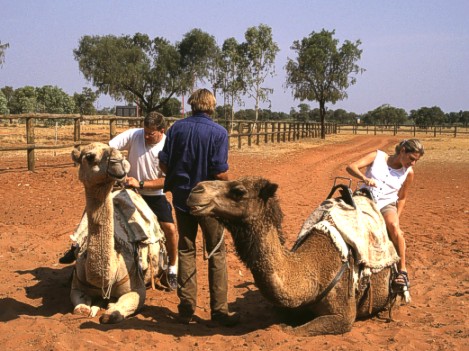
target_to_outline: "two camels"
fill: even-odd
[[[74,271],[70,296],[74,309],[73,313],[92,317],[96,316],[102,302],[117,299],[116,303],[109,303],[108,309],[100,316],[100,323],[116,323],[133,314],[145,303],[146,287],[151,279],[159,276],[161,272],[159,261],[160,250],[163,246],[164,238],[155,215],[140,196],[133,191],[123,190],[112,192],[115,181],[123,180],[131,166],[119,151],[102,143],[93,143],[81,148],[75,148],[72,153],[72,160],[79,165],[79,179],[84,184],[86,199],[86,217],[83,219],[88,221],[85,251],[78,257]],[[98,300],[100,304],[93,304]]]
[[[239,257],[251,271],[256,284],[263,296],[275,305],[308,316],[308,322],[295,328],[287,327],[294,334],[308,336],[327,334],[340,334],[351,330],[352,325],[356,318],[368,317],[384,309],[389,301],[390,269],[383,269],[379,273],[371,275],[371,289],[358,289],[354,282],[353,276],[358,274],[358,265],[354,263],[353,255],[346,255],[344,260],[331,237],[320,231],[307,236],[291,251],[284,247],[284,239],[282,231],[282,213],[275,194],[278,186],[263,178],[247,177],[232,181],[209,181],[200,183],[193,189],[188,201],[192,215],[208,215],[217,217],[231,233]]]

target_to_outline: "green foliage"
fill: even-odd
[[[291,49],[297,52],[297,57],[295,60],[289,59],[286,66],[287,77],[286,82],[286,86],[292,88],[294,97],[301,100],[318,101],[319,103],[321,122],[322,126],[321,137],[325,139],[325,106],[326,102],[334,103],[347,97],[346,89],[351,85],[356,84],[356,78],[352,74],[362,73],[365,70],[361,68],[355,63],[360,59],[362,51],[358,48],[361,43],[358,39],[355,43],[346,40],[340,48],[338,47],[339,41],[333,38],[335,31],[330,32],[323,29],[320,33],[312,32],[309,36],[304,38],[300,41],[294,41]]]
[[[97,99],[98,95],[89,88],[84,87],[81,94],[77,93],[73,94],[73,98],[75,105],[75,110],[74,112],[79,114],[86,115],[96,115],[96,108],[93,106]]]
[[[145,113],[156,110],[162,106],[172,95],[183,90],[182,71],[180,65],[180,56],[175,46],[159,36],[151,41],[147,35],[138,33],[132,37],[128,36],[117,37],[112,35],[100,36],[85,36],[80,39],[79,47],[74,50],[74,55],[79,64],[79,68],[85,78],[98,88],[98,93],[106,93],[118,101],[137,102]]]
[[[247,65],[247,74],[245,80],[247,94],[255,99],[255,104],[256,122],[258,118],[259,103],[268,101],[268,97],[273,91],[273,89],[262,86],[267,76],[275,74],[274,64],[275,58],[280,49],[275,41],[273,41],[272,30],[268,25],[261,24],[257,27],[251,27],[246,31],[245,36],[246,42],[242,44],[242,49],[244,53]]]
[[[435,106],[433,107],[423,107],[417,110],[412,110],[410,113],[410,117],[418,127],[427,127],[431,126],[440,125],[445,122],[445,115],[440,107]]]
[[[405,124],[408,118],[406,111],[404,109],[400,108],[393,107],[387,104],[385,104],[367,113],[363,117],[363,122],[366,124],[396,125]]]
[[[163,107],[157,111],[161,113],[165,116],[168,117],[180,117],[181,115],[181,101],[180,101],[176,98],[170,98],[167,103],[162,106]]]
[[[13,114],[32,113],[36,112],[37,104],[37,93],[35,88],[31,86],[24,86],[26,87],[19,88],[15,90],[14,94],[9,102],[10,113]]]
[[[204,83],[204,78],[209,76],[210,68],[213,66],[216,59],[218,50],[215,39],[213,36],[206,33],[199,29],[193,29],[184,35],[182,41],[176,45],[181,59],[180,63],[184,76],[185,81],[190,82],[183,92],[185,93],[194,91],[197,81]]]
[[[8,104],[8,103],[7,99],[2,91],[0,91],[0,115],[4,115],[9,113]]]
[[[37,95],[37,103],[36,112],[40,113],[63,114],[73,114],[75,107],[75,103],[73,99],[60,88],[53,86],[47,85],[40,88],[36,88]]]
[[[2,44],[0,40],[0,67],[2,66],[5,61],[5,52],[8,47],[9,47],[9,43]]]

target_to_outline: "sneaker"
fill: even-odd
[[[72,245],[70,249],[64,253],[63,258],[62,256],[59,260],[59,263],[64,264],[68,264],[73,263],[76,259],[75,252],[76,246]]]
[[[167,281],[170,292],[171,291],[177,290],[178,285],[177,280],[177,274],[172,273],[168,273],[167,276]]]
[[[218,324],[226,327],[230,327],[234,326],[239,323],[240,319],[240,317],[238,313],[234,312],[229,312],[227,313],[216,313],[212,314],[211,318],[212,322],[214,322]]]

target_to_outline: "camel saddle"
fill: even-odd
[[[329,234],[341,253],[344,261],[347,259],[347,245],[353,249],[357,263],[368,269],[373,273],[377,273],[384,268],[388,267],[399,261],[399,257],[393,245],[388,236],[384,219],[373,201],[367,197],[362,195],[354,195],[352,204],[345,201],[341,198],[330,198],[324,201],[307,219],[304,223],[298,235],[297,240],[293,248],[294,251],[308,235],[315,232],[321,232]],[[342,240],[347,244],[345,246]]]
[[[157,242],[164,239],[164,234],[153,211],[148,206],[141,196],[140,196],[132,190],[125,189],[112,192],[114,208],[114,217],[115,239],[119,244],[131,247],[137,243],[145,245]],[[87,237],[88,233],[88,220],[85,212],[75,232],[70,236],[72,240],[77,242],[80,247],[80,254],[86,250]]]

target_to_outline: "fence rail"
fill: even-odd
[[[24,120],[26,131],[26,143],[18,143],[14,145],[0,146],[0,152],[13,151],[26,151],[28,170],[35,171],[35,150],[60,149],[72,147],[93,141],[104,141],[102,134],[99,140],[87,140],[83,138],[86,133],[82,133],[82,126],[89,124],[107,124],[109,128],[109,140],[118,134],[117,130],[118,126],[124,127],[135,126],[143,126],[143,117],[125,117],[110,115],[103,115],[87,116],[64,114],[20,114],[4,116],[0,115],[0,120],[6,125],[16,123]],[[289,142],[305,138],[319,138],[321,134],[321,127],[319,123],[313,122],[294,122],[264,121],[260,122],[244,121],[234,121],[228,124],[223,121],[218,122],[229,130],[230,146],[235,139],[238,148],[242,148],[243,140],[249,147],[253,144]],[[57,126],[55,133],[55,143],[48,144],[44,143],[38,143],[35,134],[36,127],[43,127],[46,120],[69,120],[73,126],[73,136],[63,137],[58,145]],[[337,133],[336,124],[326,123],[326,134]],[[170,125],[180,118],[170,117],[166,119]]]
[[[343,133],[345,134],[349,133],[356,134],[372,134],[376,135],[381,134],[389,134],[396,135],[401,134],[417,136],[418,135],[432,135],[435,137],[439,135],[444,135],[457,137],[458,136],[469,136],[469,127],[459,126],[438,126],[420,127],[413,125],[337,125],[337,134]]]

